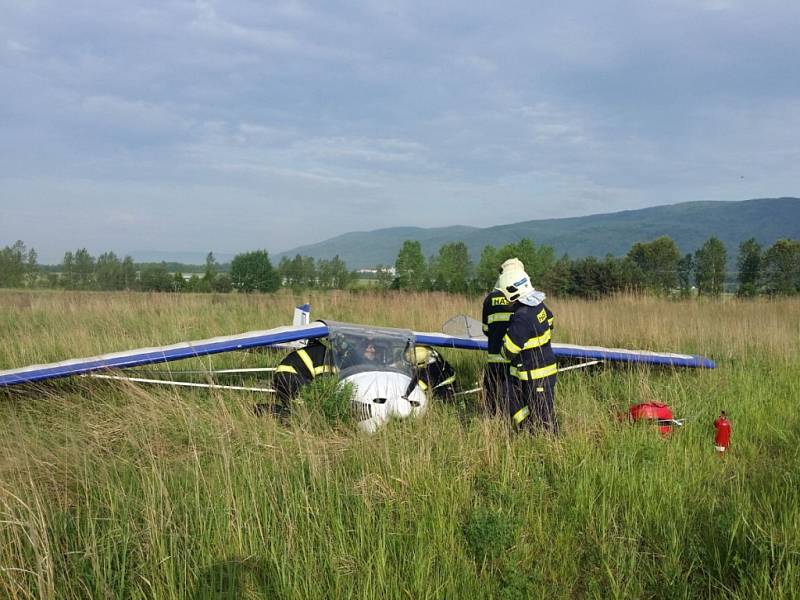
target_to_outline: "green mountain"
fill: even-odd
[[[316,244],[301,246],[276,255],[277,260],[284,256],[292,257],[297,254],[328,259],[338,255],[351,269],[371,267],[379,264],[393,265],[404,240],[419,240],[426,256],[436,254],[441,245],[462,240],[468,247],[473,260],[477,260],[484,246],[491,245],[498,247],[527,237],[536,244],[553,246],[558,256],[566,253],[573,258],[589,256],[624,255],[635,242],[652,240],[663,235],[671,236],[683,253],[695,252],[710,236],[716,236],[724,243],[730,257],[736,256],[740,242],[753,237],[766,248],[780,238],[800,239],[800,198],[785,197],[729,202],[713,201],[691,202],[573,218],[534,220],[485,228],[454,226],[438,228],[399,227],[344,234]]]

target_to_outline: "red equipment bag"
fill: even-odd
[[[659,426],[659,430],[664,437],[671,433],[673,425],[682,425],[681,421],[674,419],[671,409],[665,404],[658,402],[646,402],[630,406],[628,412],[631,421],[638,421],[645,420],[657,422]]]

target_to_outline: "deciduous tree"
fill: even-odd
[[[381,264],[376,267],[376,284],[379,289],[386,290],[390,289],[392,284],[393,276],[391,270],[391,268]]]
[[[95,279],[97,288],[101,290],[118,290],[123,289],[122,270],[122,264],[114,252],[106,252],[98,256],[95,267]]]
[[[62,263],[60,284],[67,289],[74,289],[75,285],[74,279],[75,279],[74,271],[75,265],[74,256],[72,251],[66,251]]]
[[[187,283],[183,275],[179,270],[172,275],[172,290],[175,292],[181,292],[187,290]]]
[[[217,274],[213,282],[212,287],[212,291],[219,293],[228,293],[232,291],[233,287],[231,277],[229,273],[222,272]]]
[[[557,296],[565,296],[569,293],[571,276],[571,261],[566,254],[553,263],[549,270],[542,275],[541,286],[549,294]]]
[[[173,290],[173,280],[164,263],[161,264],[150,264],[143,267],[140,273],[140,283],[142,291],[168,292]]]
[[[94,281],[95,259],[84,247],[76,251],[73,256],[72,273],[72,289],[85,290],[94,288]]]
[[[763,267],[765,290],[770,294],[792,295],[800,292],[800,240],[781,239],[777,241],[765,252]]]
[[[740,244],[739,253],[737,260],[738,274],[738,282],[739,286],[737,292],[739,296],[751,297],[758,294],[761,278],[762,256],[762,250],[760,245],[753,237]]]
[[[236,255],[232,261],[230,275],[233,287],[241,292],[275,292],[280,286],[280,277],[273,267],[266,250],[259,250]]]
[[[718,296],[723,292],[725,275],[726,253],[723,243],[717,238],[713,236],[706,241],[702,247],[695,252],[695,279],[698,293],[703,295]]]
[[[134,289],[137,285],[137,273],[135,265],[131,256],[125,256],[122,262],[120,270],[120,275],[121,289],[128,290]]]
[[[687,297],[691,294],[692,278],[694,271],[694,258],[691,253],[687,253],[678,261],[677,270],[677,275],[680,292],[683,297]]]
[[[638,269],[641,279],[641,286],[661,294],[667,293],[676,287],[678,282],[677,271],[677,265],[680,258],[680,253],[674,241],[668,236],[662,236],[650,242],[637,242],[630,249],[627,256]]]
[[[317,287],[317,276],[315,262],[312,257],[305,257],[297,254],[292,260],[285,257],[281,259],[278,270],[284,284],[290,287],[294,290]]]
[[[482,250],[478,265],[476,272],[476,286],[479,291],[486,292],[492,290],[495,286],[498,278],[501,261],[498,260],[498,256],[497,249],[491,245],[487,245]]]
[[[25,260],[25,275],[26,285],[30,287],[36,286],[39,278],[39,266],[37,262],[38,256],[35,249],[32,248],[28,250]]]
[[[26,276],[30,254],[21,240],[17,240],[11,247],[7,246],[0,250],[0,287],[22,287],[26,282]],[[35,251],[31,250],[33,254],[35,265]]]
[[[204,292],[211,292],[214,288],[214,281],[216,278],[219,268],[218,264],[214,256],[213,252],[209,252],[206,257],[204,273],[200,281],[197,291]]]
[[[352,279],[352,275],[343,260],[337,255],[334,258],[329,260],[321,259],[317,261],[316,270],[317,281],[319,286],[324,289],[346,289]]]
[[[398,289],[418,291],[424,289],[427,276],[425,259],[422,253],[420,241],[405,240],[398,254],[395,265],[397,284]]]
[[[434,263],[432,274],[434,289],[456,293],[467,293],[471,271],[471,263],[466,245],[462,242],[447,243],[440,247],[438,256]]]

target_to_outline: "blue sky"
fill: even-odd
[[[402,225],[429,227],[456,225],[488,226],[532,219],[577,216],[693,200],[738,200],[800,194],[800,1],[678,0],[471,3],[445,2],[81,1],[0,0],[0,247],[21,239],[39,252],[41,262],[59,262],[66,250],[87,247],[94,255],[110,249],[121,255],[143,251],[232,253],[263,248],[273,253],[347,232]]]

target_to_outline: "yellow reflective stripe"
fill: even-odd
[[[313,377],[315,376],[315,369],[314,364],[310,357],[305,350],[301,349],[297,351],[298,356],[301,358],[308,370],[310,375]]]
[[[510,362],[506,359],[500,354],[487,354],[487,362],[492,363],[507,363]]]
[[[324,365],[314,368],[314,376],[329,373],[335,373],[339,371],[336,368],[329,365]]]
[[[488,333],[489,329],[488,325],[484,323],[482,326],[482,329],[484,333]]]
[[[511,339],[507,333],[503,339],[503,343],[504,347],[514,354],[517,354],[521,352],[522,348],[514,343]]]
[[[512,313],[508,312],[500,312],[489,315],[488,319],[488,323],[501,322],[505,322],[510,320]]]
[[[455,380],[455,375],[452,376],[444,380],[435,386],[434,385],[434,389],[453,383]]]
[[[427,391],[428,387],[426,383],[424,381],[420,379],[419,381],[418,379],[418,385],[423,391]]]
[[[276,369],[276,373],[283,372],[291,373],[293,374],[297,374],[297,372],[294,367],[287,365],[279,365]]]
[[[529,416],[530,410],[528,406],[525,406],[515,413],[512,418],[518,426],[525,418]]]
[[[548,324],[551,328],[553,327],[554,319],[553,317],[552,317],[548,319]]]
[[[552,335],[550,329],[540,336],[531,338],[525,342],[524,348],[526,350],[542,346],[551,340]]]
[[[520,370],[512,366],[510,370],[510,374],[515,377],[524,381],[541,379],[557,373],[557,364],[555,363],[548,366],[536,369],[526,371]]]

